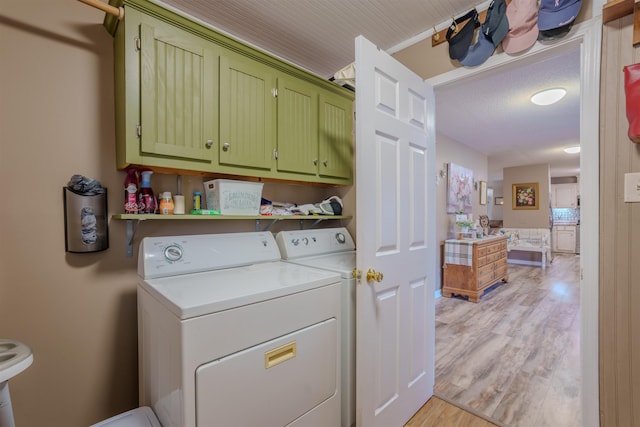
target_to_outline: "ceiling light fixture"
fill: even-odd
[[[567,93],[565,89],[561,88],[554,88],[550,89],[547,89],[536,93],[532,95],[530,99],[533,104],[544,106],[554,104],[564,97]]]
[[[563,149],[564,152],[570,154],[574,154],[579,153],[581,149],[580,146],[572,146]]]

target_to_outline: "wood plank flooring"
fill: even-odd
[[[495,427],[495,424],[489,422],[447,402],[434,396],[409,420],[405,427]]]
[[[579,256],[558,254],[549,268],[508,265],[510,282],[497,285],[483,296],[478,304],[459,298],[439,298],[436,302],[436,341],[435,394],[445,400],[477,413],[499,426],[518,427],[580,427],[579,286]],[[492,424],[425,424],[421,422],[410,426],[480,426]],[[431,412],[431,406],[425,405],[424,411]]]

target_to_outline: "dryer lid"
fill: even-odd
[[[298,265],[279,261],[271,262],[220,270],[201,272],[177,276],[155,278],[139,281],[140,287],[152,295],[180,319],[187,319],[271,299],[340,282],[340,277],[338,273]]]

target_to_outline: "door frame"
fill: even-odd
[[[515,57],[502,53],[494,55],[480,66],[473,68],[462,67],[426,80],[436,89],[455,83],[462,79],[492,70],[507,64],[514,64],[521,61],[534,61],[559,52],[579,46],[581,59],[580,134],[580,143],[581,147],[580,160],[581,170],[588,170],[593,172],[580,175],[582,249],[580,256],[580,305],[581,373],[581,402],[582,424],[585,427],[599,426],[599,371],[598,360],[599,234],[599,123],[600,101],[600,73],[602,26],[602,16],[598,15],[587,21],[575,25],[570,33],[565,38],[548,45],[537,43],[528,52]]]

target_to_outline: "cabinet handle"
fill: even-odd
[[[222,147],[223,151],[228,151],[230,147],[230,144],[227,142],[225,142]]]
[[[206,148],[211,148],[213,144],[213,142],[210,138],[209,140],[207,140],[205,144]]]
[[[313,162],[313,164],[317,166],[318,164],[318,159],[314,159]]]
[[[326,167],[328,163],[328,161],[326,158],[323,162],[323,165]]]

